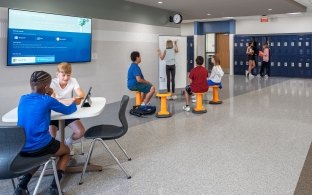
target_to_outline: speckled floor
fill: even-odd
[[[312,115],[312,79],[270,78],[266,80],[255,78],[247,81],[244,76],[225,76],[220,96],[223,101],[222,105],[211,105],[205,101],[207,113],[199,115],[183,111],[184,99],[181,94],[177,100],[169,102],[169,109],[173,114],[172,118],[159,119],[154,116],[142,119],[128,114],[129,130],[125,136],[120,139],[120,143],[124,146],[133,160],[128,162],[113,141],[107,143],[133,178],[128,180],[106,151],[102,152],[103,146],[98,144],[91,160],[92,163],[103,165],[103,172],[87,172],[83,186],[78,184],[81,174],[67,174],[61,184],[65,195],[79,194],[132,195],[168,195],[211,194],[216,195],[241,194],[256,194],[289,195],[294,194],[312,139],[311,121]],[[118,103],[108,105],[101,116],[83,121],[86,127],[102,123],[118,123],[117,116]],[[13,191],[10,180],[0,181],[0,194],[12,194]],[[43,179],[43,184],[40,188],[40,193],[45,195],[52,176],[48,176]],[[84,156],[75,156],[76,161],[83,161]],[[32,192],[36,178],[29,184]],[[211,99],[211,91],[205,96],[205,100]],[[84,143],[87,151],[89,142],[85,139]],[[156,97],[152,103],[158,104]]]

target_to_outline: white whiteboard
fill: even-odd
[[[175,54],[176,67],[175,84],[175,88],[185,88],[186,84],[187,70],[187,37],[175,36],[159,36],[159,47],[162,52],[166,49],[166,41],[168,40],[172,40],[173,42],[177,39],[177,45],[179,52]],[[159,90],[163,90],[167,89],[166,64],[166,60],[160,60],[159,58]]]

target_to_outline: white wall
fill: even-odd
[[[285,33],[297,33],[312,32],[312,27],[311,23],[312,19],[312,16],[291,16],[287,17],[279,17],[273,16],[269,17],[269,22],[267,23],[261,23],[259,18],[248,19],[248,18],[244,19],[236,20],[236,34],[264,34]]]
[[[135,23],[113,21],[97,19],[93,19],[93,24],[92,51],[94,59],[89,63],[81,63],[73,64],[73,76],[77,78],[81,86],[86,90],[93,85],[92,96],[102,96],[106,97],[108,103],[119,101],[123,94],[134,96],[127,88],[127,72],[130,62],[130,53],[135,50],[140,51],[142,58],[141,68],[146,79],[152,82],[158,89],[158,57],[157,52],[159,35],[177,35],[181,32],[179,28],[161,27]],[[36,70],[44,70],[55,76],[56,65],[39,65],[10,67],[6,66],[6,53],[7,19],[7,8],[0,8],[0,89],[1,93],[0,100],[0,116],[16,106],[21,95],[30,92],[29,82],[29,78],[32,72]]]
[[[194,34],[194,24],[193,22],[191,23],[182,23],[180,27],[181,31],[181,36],[193,36]]]

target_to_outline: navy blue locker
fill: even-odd
[[[289,72],[291,77],[297,77],[297,73],[298,75],[297,70],[295,65],[296,63],[296,59],[294,57],[290,57],[289,60],[290,61],[289,68]]]
[[[304,76],[306,78],[311,78],[311,58],[306,58],[304,66],[304,71],[305,69]]]
[[[305,75],[305,70],[303,66],[304,61],[301,57],[300,59],[299,57],[297,65],[298,69],[298,77],[304,77]]]

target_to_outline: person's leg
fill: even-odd
[[[172,81],[172,92],[174,95],[175,91],[175,81],[176,67],[175,65],[172,65],[171,69],[171,73],[172,77],[171,75]]]
[[[153,86],[151,86],[149,92],[147,93],[145,98],[144,99],[144,104],[147,105],[150,101],[150,100],[154,94],[155,92],[155,87]]]
[[[171,80],[170,75],[170,66],[168,65],[166,65],[166,70],[167,84],[167,92],[170,92],[170,84]]]
[[[67,126],[70,127],[73,131],[73,133],[70,138],[74,141],[79,139],[83,137],[85,132],[85,129],[83,125],[80,120],[76,120],[72,122]]]
[[[54,139],[56,137],[58,128],[58,121],[57,120],[53,120],[51,122],[50,120],[49,130],[50,134]]]
[[[263,72],[264,73],[265,62],[263,61],[262,61],[260,69],[260,76],[263,77],[264,76]]]
[[[50,125],[49,128],[50,135],[54,138],[55,138],[57,134],[57,130],[58,128],[56,126],[52,125]]]
[[[55,157],[59,157],[59,159],[57,163],[57,173],[59,181],[61,180],[64,174],[68,163],[70,159],[70,150],[68,146],[63,143],[60,143],[60,146],[56,153],[54,155]],[[55,177],[52,182],[49,190],[50,194],[58,194],[56,180],[55,182]]]

